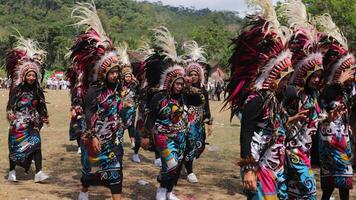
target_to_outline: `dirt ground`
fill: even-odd
[[[46,183],[38,184],[33,183],[34,173],[25,175],[22,169],[17,168],[17,183],[11,183],[7,182],[8,164],[8,146],[7,142],[8,132],[8,123],[5,118],[5,109],[8,98],[8,91],[1,89],[0,94],[0,189],[0,200],[45,200],[68,199],[76,199],[80,188],[80,180],[81,173],[80,156],[77,152],[76,142],[68,140],[69,110],[70,103],[68,91],[47,91],[46,96],[50,118],[50,126],[43,129],[41,133],[42,140],[43,164],[44,171],[51,175]],[[211,108],[214,118],[213,136],[208,138],[208,145],[203,155],[195,163],[194,170],[199,179],[199,184],[191,184],[186,181],[186,175],[184,172],[174,192],[183,200],[222,200],[245,199],[242,193],[239,168],[234,164],[239,157],[239,124],[236,118],[230,126],[229,120],[230,112],[219,112],[221,108],[221,102],[211,102]],[[131,162],[132,151],[129,147],[129,139],[126,133],[125,138],[124,175],[123,190],[123,199],[142,200],[154,200],[157,185],[156,178],[160,168],[153,166],[154,154],[150,152],[140,151],[141,164]],[[109,190],[101,187],[91,187],[89,196],[91,200],[97,200],[110,199]],[[147,185],[138,184],[139,180],[148,181]],[[356,199],[356,193],[354,189],[350,199]],[[334,197],[338,200],[338,195],[335,191]],[[318,190],[318,199],[320,199],[321,192]],[[320,173],[315,169],[316,174]]]

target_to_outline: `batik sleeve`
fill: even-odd
[[[15,107],[17,96],[18,91],[16,87],[15,89],[10,89],[9,96],[9,98],[7,106],[7,111],[8,113],[13,112],[14,107]]]
[[[158,116],[159,108],[160,103],[163,98],[163,97],[162,93],[156,93],[158,94],[154,95],[150,102],[149,107],[149,111],[145,126],[146,126],[146,130],[149,130],[144,132],[143,136],[145,138],[146,136],[146,138],[150,136],[148,135],[147,135],[153,128]]]
[[[245,105],[242,111],[241,128],[240,137],[241,155],[241,159],[239,163],[239,164],[243,169],[244,170],[252,170],[255,166],[256,162],[254,159],[252,155],[251,148],[252,150],[251,144],[254,134],[258,129],[257,125],[260,120],[263,108],[263,102],[261,96],[257,96],[252,99],[246,104]]]
[[[96,99],[98,95],[98,89],[95,87],[90,87],[88,90],[87,94],[85,95],[83,103],[85,119],[86,129],[88,131],[92,129],[93,127],[93,118],[95,118],[95,115],[97,106]]]
[[[207,91],[205,90],[203,90],[204,100],[205,98],[204,107],[204,114],[203,118],[206,123],[210,125],[211,125],[213,121],[210,110],[209,96]]]
[[[47,108],[44,94],[43,90],[39,90],[38,92],[39,98],[39,103],[37,109],[38,112],[41,118],[48,118],[48,112]]]

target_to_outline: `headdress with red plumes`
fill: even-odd
[[[104,81],[109,70],[114,67],[121,67],[127,65],[127,60],[122,57],[114,47],[110,38],[106,34],[101,23],[100,19],[97,14],[96,8],[94,2],[90,3],[77,3],[72,12],[71,17],[80,21],[74,24],[79,26],[84,25],[88,26],[86,32],[78,36],[74,45],[70,50],[70,58],[72,62],[73,69],[69,69],[68,73],[73,75],[68,77],[70,82],[76,83],[72,87],[76,88],[77,93],[81,98],[85,94],[89,86],[89,84],[95,81]],[[77,80],[70,80],[73,78]]]
[[[281,9],[283,14],[287,17],[289,25],[292,31],[292,35],[288,42],[288,46],[293,54],[292,59],[292,63],[294,68],[294,72],[291,83],[302,86],[310,75],[319,70],[322,70],[322,54],[319,48],[319,37],[320,35],[316,28],[311,24],[307,14],[305,5],[299,0],[289,0],[281,5]]]
[[[204,47],[200,47],[196,41],[189,41],[185,43],[184,42],[184,47],[187,52],[186,57],[188,58],[184,61],[188,64],[187,65],[185,69],[186,70],[186,74],[190,74],[193,71],[197,72],[201,86],[205,83],[204,68],[202,65],[203,63],[206,64],[207,62],[206,57],[205,59],[206,52],[204,51]]]
[[[323,58],[323,62],[326,73],[326,78],[328,82],[336,82],[340,76],[343,70],[353,70],[355,64],[355,60],[354,56],[350,53],[348,49],[347,40],[340,30],[332,20],[331,16],[327,13],[316,18],[317,23],[321,26],[321,31],[325,34],[320,41],[322,49],[326,51]]]
[[[279,80],[291,72],[291,59],[292,55],[290,51],[285,49],[285,41],[286,39],[277,19],[271,0],[256,0],[254,1],[250,1],[261,8],[262,13],[255,16],[249,16],[248,18],[249,22],[237,38],[233,39],[234,51],[230,59],[231,75],[227,90],[229,94],[226,102],[230,104],[233,109],[241,109],[248,93],[254,90],[270,89],[272,82]]]
[[[43,65],[46,57],[46,52],[38,48],[38,43],[30,39],[25,39],[18,31],[18,36],[15,36],[17,40],[15,46],[7,55],[6,64],[6,68],[8,77],[12,79],[11,85],[11,89],[23,83],[25,77],[28,72],[32,71],[36,73],[38,83],[41,83],[44,71]]]

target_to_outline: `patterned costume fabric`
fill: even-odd
[[[322,189],[330,189],[335,188],[348,189],[352,189],[353,185],[352,184],[353,171],[351,161],[351,155],[352,153],[350,136],[351,132],[348,121],[349,117],[349,113],[345,113],[342,117],[332,122],[325,122],[321,123],[320,128],[319,155],[320,154],[321,167],[320,171],[321,185]],[[324,109],[329,112],[338,105],[342,103],[349,105],[350,96],[346,91],[339,86],[333,85],[327,88],[321,99],[321,104]]]
[[[125,83],[122,84],[121,89],[121,95],[123,106],[123,107],[120,113],[121,118],[122,120],[124,130],[125,129],[129,128],[129,127],[134,125],[136,117],[137,102],[138,96],[138,86],[136,82],[133,82],[128,85]],[[135,135],[131,136],[134,137]]]
[[[351,161],[351,154],[352,154],[350,137],[351,133],[350,126],[350,120],[349,110],[346,110],[346,113],[345,113],[334,121],[323,121],[319,128],[320,132],[319,145],[321,186],[323,190],[332,190],[333,188],[348,189],[352,188],[352,181],[353,171]],[[321,107],[329,113],[339,105],[343,105],[348,109],[351,106],[352,93],[346,90],[348,82],[342,83],[347,85],[340,86],[339,79],[344,71],[354,72],[355,57],[349,51],[346,38],[332,20],[329,14],[325,14],[318,17],[317,20],[324,34],[320,42],[325,52],[323,59],[323,63],[325,70],[325,74],[327,85],[324,89],[320,98]]]
[[[253,158],[258,164],[257,176],[258,182],[257,195],[259,199],[287,199],[287,190],[286,179],[284,171],[285,151],[284,143],[286,138],[286,131],[283,124],[286,122],[286,114],[282,107],[278,105],[277,101],[273,94],[267,91],[262,91],[257,93],[252,93],[247,99],[245,103],[245,108],[242,116],[242,120],[246,120],[246,114],[244,117],[244,112],[251,112],[253,109],[258,115],[254,118],[258,121],[257,126],[253,134],[250,147]],[[264,102],[262,107],[255,107],[250,110],[249,105],[252,102],[258,100]],[[241,137],[247,137],[243,132]],[[246,138],[240,138],[243,140]]]
[[[287,135],[286,144],[286,171],[288,179],[288,199],[316,199],[316,181],[311,166],[311,156],[312,138],[315,134],[317,130],[318,120],[321,110],[318,103],[318,92],[314,91],[308,94],[303,91],[299,94],[298,100],[299,98],[299,111],[309,110],[307,121],[302,122],[298,122],[291,127]]]
[[[148,107],[147,103],[145,100],[146,93],[145,93],[143,89],[139,92],[138,103],[138,115],[136,123],[136,127],[137,135],[142,136],[144,135],[145,127],[145,121],[147,116],[146,107]]]
[[[28,170],[30,166],[32,158],[30,155],[37,150],[41,148],[41,140],[39,132],[42,127],[42,118],[47,116],[47,112],[46,107],[44,100],[44,96],[40,97],[35,94],[34,86],[29,86],[19,85],[11,92],[8,107],[8,112],[11,112],[15,115],[16,119],[10,123],[9,136],[9,158],[17,164],[23,167]]]
[[[84,185],[105,185],[105,186],[121,184],[122,182],[122,162],[123,150],[122,141],[123,135],[120,135],[122,127],[121,127],[119,114],[122,107],[121,99],[117,88],[107,87],[93,87],[88,90],[88,93],[84,99],[86,120],[87,128],[94,130],[94,136],[99,140],[101,147],[100,152],[95,152],[91,144],[91,140],[88,138],[83,139],[81,147],[82,149],[82,155],[83,175],[81,180]],[[93,100],[95,102],[94,107],[92,104]]]
[[[38,43],[30,39],[26,39],[18,32],[19,36],[15,36],[17,40],[14,48],[7,54],[6,63],[6,68],[8,77],[11,82],[7,111],[8,117],[13,115],[13,119],[8,118],[10,122],[9,135],[8,141],[9,145],[9,149],[10,169],[12,164],[19,165],[25,168],[26,172],[30,167],[34,153],[41,149],[41,144],[40,131],[43,125],[43,120],[47,119],[48,115],[43,91],[41,87],[41,83],[44,71],[44,67],[43,64],[46,57],[46,52],[38,48]],[[36,80],[31,84],[26,80],[26,76],[31,72],[36,75]]]
[[[210,111],[209,106],[206,105],[209,104],[208,99],[208,95],[206,91],[202,89],[200,92],[201,94],[199,95],[202,102],[204,102],[204,103],[198,106],[189,106],[188,111],[188,120],[187,143],[187,150],[186,161],[193,161],[195,157],[196,158],[199,158],[200,156],[203,152],[205,148],[205,141],[206,137],[205,126],[205,121],[203,121],[207,118],[210,119]]]
[[[71,110],[71,117],[69,129],[69,137],[71,141],[74,140],[76,140],[81,137],[85,130],[85,119],[83,113],[83,107],[81,102],[80,97],[77,96],[75,92],[73,93],[72,91],[71,96],[72,107]]]
[[[257,176],[257,193],[253,191],[245,191],[249,199],[288,199],[285,173],[284,169],[285,155],[285,147],[286,131],[284,126],[287,121],[287,114],[278,100],[276,96],[276,90],[282,88],[285,78],[289,76],[292,71],[291,62],[292,54],[286,47],[286,38],[277,19],[277,15],[271,0],[259,0],[257,1],[250,1],[260,8],[256,15],[249,16],[247,24],[237,37],[233,39],[234,50],[230,60],[231,75],[227,89],[229,95],[225,102],[230,105],[233,112],[241,111],[241,129],[240,134],[241,158],[238,163],[242,171],[242,177],[244,177],[245,173],[251,171]]]
[[[182,162],[184,156],[184,152],[186,147],[187,113],[187,108],[184,104],[182,95],[166,96],[161,93],[157,93],[153,98],[151,102],[151,108],[149,118],[150,122],[147,123],[154,125],[152,128],[154,136],[154,141],[156,148],[160,153],[162,162],[162,166],[160,174],[158,178],[159,181],[165,181],[174,179],[177,175],[179,166]]]
[[[204,103],[198,106],[189,106],[188,111],[187,151],[188,152],[186,158],[187,163],[193,162],[194,158],[199,158],[205,148],[205,141],[206,137],[205,128],[205,124],[207,121],[211,125],[212,121],[210,112],[208,92],[204,89],[205,79],[204,66],[207,62],[205,56],[206,54],[203,47],[199,47],[198,43],[194,41],[189,41],[185,43],[185,48],[187,53],[187,57],[186,62],[188,63],[185,70],[186,73],[189,77],[194,72],[197,78],[197,82],[192,84],[189,92],[195,93],[200,96],[200,101]]]

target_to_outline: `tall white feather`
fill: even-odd
[[[78,22],[73,24],[79,26],[84,25],[88,25],[87,32],[89,29],[93,29],[99,34],[100,40],[103,42],[111,40],[107,37],[106,32],[105,32],[100,19],[97,13],[96,7],[94,1],[91,2],[93,3],[81,2],[77,2],[77,4],[72,11],[71,16],[74,19],[80,20]]]
[[[305,33],[311,41],[316,41],[316,40],[318,36],[318,32],[315,28],[310,22],[307,11],[306,12],[306,7],[301,0],[288,0],[282,4],[281,8],[280,8],[282,15],[286,17],[288,22],[289,27],[294,28],[302,28],[306,30]]]
[[[15,29],[18,33],[17,37],[15,34],[14,36],[17,40],[16,44],[15,45],[15,49],[25,52],[26,52],[27,57],[38,62],[38,63],[42,65],[44,63],[47,53],[46,51],[39,49],[39,45],[38,42],[31,39],[26,39],[21,35],[19,31]]]
[[[193,40],[184,43],[184,48],[185,48],[187,52],[187,56],[189,57],[191,61],[196,62],[207,63],[206,57],[206,53],[204,50],[204,46],[199,46],[197,42]]]
[[[150,57],[155,53],[154,51],[147,42],[144,42],[142,46],[141,47],[137,49],[137,51],[144,55],[145,55],[144,60],[146,60]]]
[[[178,56],[176,49],[176,43],[173,36],[171,34],[167,28],[163,26],[159,26],[158,28],[153,29],[154,33],[154,44],[159,47],[163,51],[163,55],[167,56],[166,57],[166,59],[170,59],[174,62],[178,63],[182,61],[181,60]]]
[[[305,5],[303,4],[301,0],[289,0],[285,2],[284,2],[281,7],[282,15],[286,16],[290,27],[297,26],[303,27],[305,28],[309,27],[308,18],[308,14],[307,14]]]
[[[117,49],[117,52],[120,57],[120,61],[123,66],[128,66],[132,65],[130,63],[129,57],[127,52],[128,48],[128,44],[125,42],[121,43],[116,49]]]
[[[327,34],[328,34],[328,36],[335,38],[347,51],[348,49],[347,40],[346,38],[337,26],[333,21],[331,16],[327,13],[324,14],[315,18],[316,21],[322,28],[321,32],[322,31]]]
[[[272,26],[269,27],[269,29],[271,29],[277,33],[285,43],[286,39],[286,38],[282,30],[281,31],[281,26],[278,20],[277,15],[274,8],[273,4],[271,0],[246,0],[246,3],[250,6],[255,7],[257,8],[256,13],[262,16],[268,21],[272,22]]]

